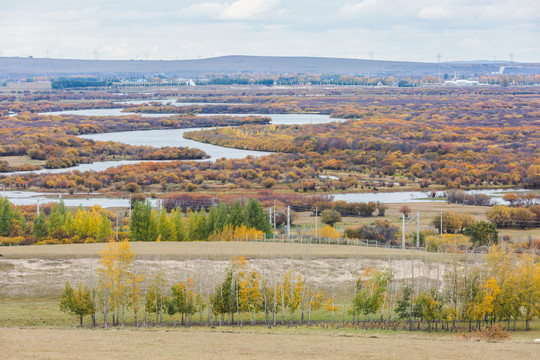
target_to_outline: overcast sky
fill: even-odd
[[[22,56],[94,59],[97,53],[98,59],[192,59],[228,55],[259,55],[336,57],[437,62],[437,54],[441,54],[441,61],[509,59],[512,52],[516,61],[540,62],[540,0],[254,0],[210,0],[206,1],[172,0],[0,0],[0,56]]]

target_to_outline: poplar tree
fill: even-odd
[[[176,240],[176,236],[173,222],[169,218],[166,211],[162,210],[159,215],[157,225],[157,229],[159,236],[158,238],[162,241],[172,241]]]
[[[144,202],[136,201],[133,207],[130,223],[130,237],[132,241],[155,241],[157,237],[156,232],[157,225],[154,212],[149,201]]]
[[[49,228],[50,234],[58,230],[65,230],[66,217],[68,212],[65,207],[63,199],[52,207],[49,219]]]
[[[176,241],[185,241],[186,239],[186,233],[184,223],[184,215],[181,210],[178,208],[171,213],[172,220],[174,227],[175,233],[175,237]]]

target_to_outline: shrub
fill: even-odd
[[[498,232],[494,224],[487,222],[483,221],[479,221],[471,225],[464,233],[469,236],[474,246],[480,246],[484,245],[489,246],[498,243]]]
[[[320,237],[326,238],[330,238],[335,239],[340,238],[340,234],[338,230],[337,230],[333,227],[329,225],[327,225],[322,228],[318,229],[317,235]]]
[[[451,248],[465,248],[470,246],[469,238],[460,234],[441,234],[443,235],[429,236],[426,239],[426,250],[430,252],[441,252],[449,250]]]
[[[321,221],[325,224],[329,225],[333,227],[336,223],[342,221],[341,216],[339,212],[334,210],[324,210],[322,213],[321,217]]]

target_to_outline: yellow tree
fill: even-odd
[[[494,277],[490,277],[483,285],[482,294],[482,300],[480,303],[480,313],[484,316],[491,316],[491,322],[493,322],[493,315],[497,298],[501,291]]]
[[[322,291],[314,292],[310,290],[308,300],[309,300],[308,305],[308,326],[312,325],[311,324],[311,312],[320,308],[321,308],[323,301],[323,295]]]
[[[282,299],[285,307],[289,308],[290,312],[290,324],[293,324],[294,313],[299,307],[302,302],[305,284],[302,275],[295,277],[293,271],[291,270],[284,275],[282,287],[283,291]]]
[[[526,330],[530,330],[530,321],[536,316],[540,315],[540,265],[537,261],[536,263],[533,255],[524,255],[520,263],[518,273],[519,271],[519,276],[517,284],[518,291],[521,305],[525,313]]]
[[[256,312],[261,310],[263,307],[263,296],[261,292],[260,285],[260,277],[257,271],[254,270],[249,273],[245,274],[240,280],[239,285],[239,302],[240,310],[244,312],[248,312],[250,318],[250,322],[254,325]]]
[[[122,311],[122,325],[124,325],[124,320],[125,308],[130,297],[130,290],[134,286],[129,284],[132,282],[133,272],[133,262],[134,254],[130,248],[128,240],[120,242],[109,241],[105,247],[101,254],[101,258],[98,270],[100,288],[102,301],[101,304],[104,317],[104,324],[107,328],[108,311],[113,311],[113,326],[119,323],[120,308]],[[114,313],[116,309],[116,318]]]

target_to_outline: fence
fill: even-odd
[[[323,244],[334,245],[357,246],[402,249],[401,245],[391,245],[387,243],[382,243],[376,240],[358,239],[340,238],[318,237],[306,235],[289,235],[281,234],[279,236],[275,234],[269,238],[265,235],[262,237],[247,237],[240,239],[241,238],[236,239],[237,241],[256,242],[290,243],[309,244]],[[423,248],[409,247],[405,247],[408,249],[423,250]]]

